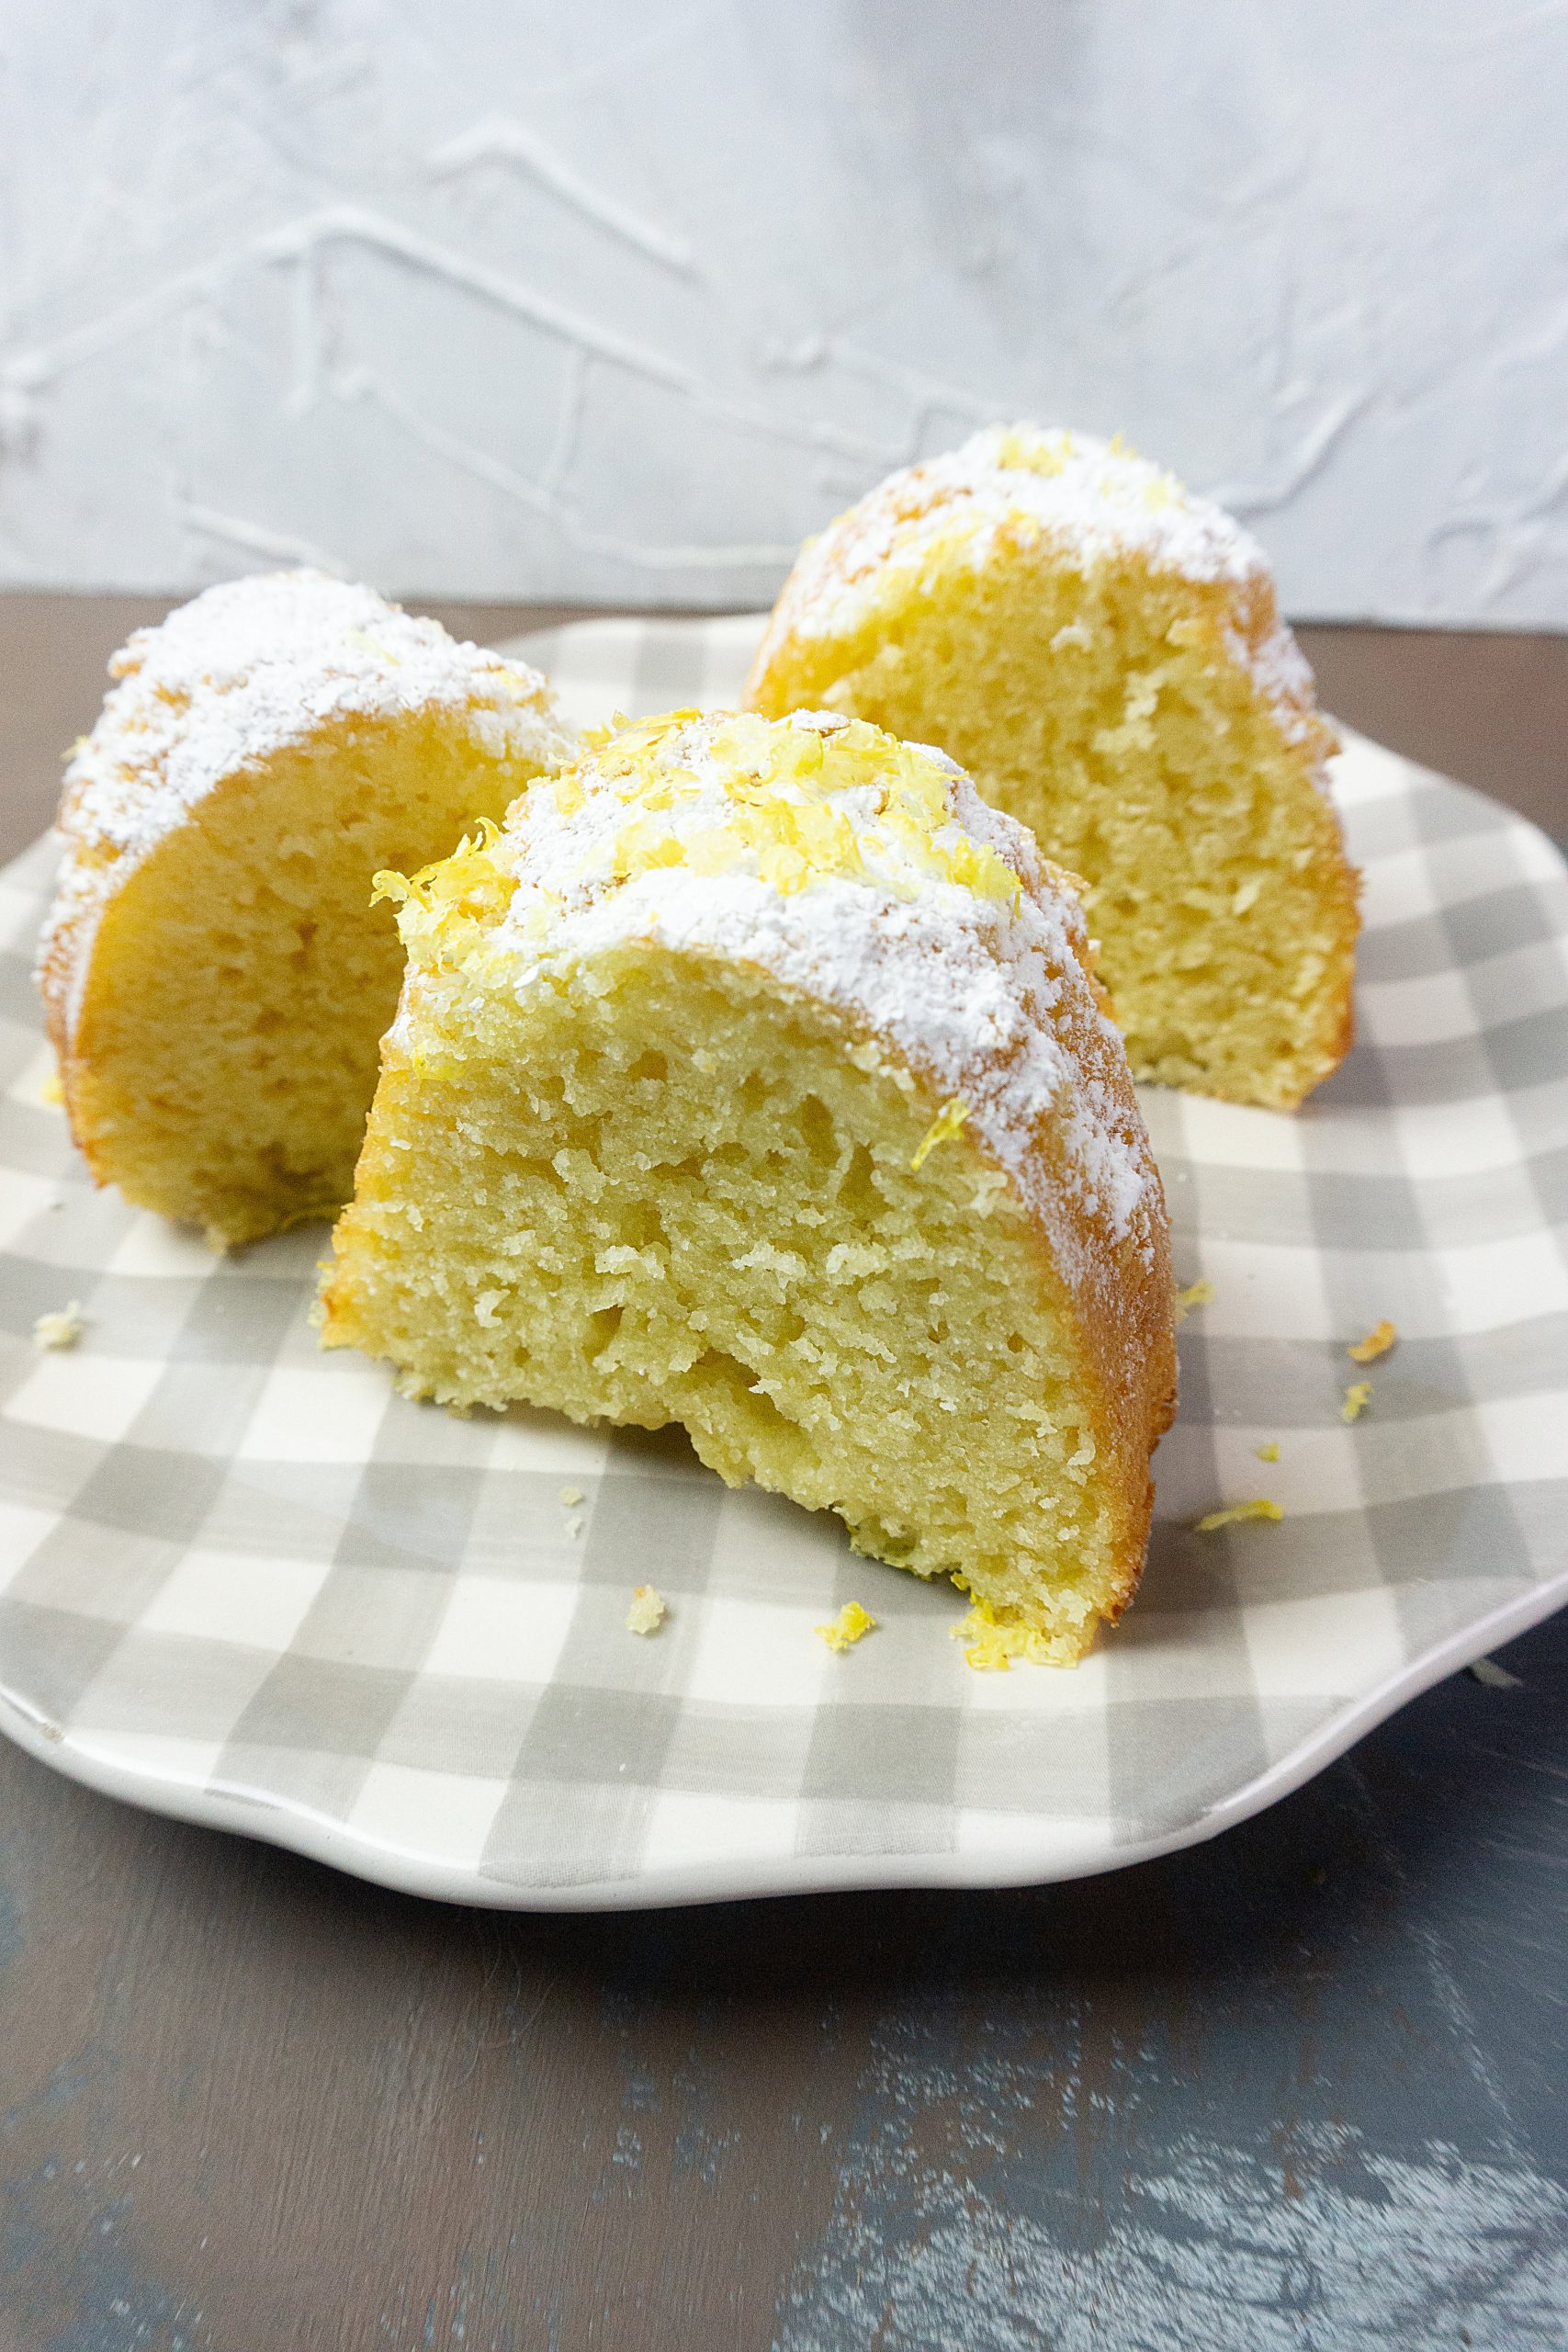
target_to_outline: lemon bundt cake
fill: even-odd
[[[1047,853],[1087,880],[1086,910],[1135,1076],[1271,1107],[1292,1107],[1341,1061],[1349,1046],[1357,894],[1324,775],[1334,736],[1315,711],[1311,673],[1282,622],[1262,551],[1227,515],[1116,445],[1023,427],[983,431],[953,455],[893,476],[803,550],[774,612],[746,690],[749,705],[768,715],[829,706],[944,749],[972,775],[986,797],[1032,826]]]
[[[1115,1029],[1100,1011],[1077,901],[1017,825],[987,808],[951,762],[829,713],[781,721],[683,712],[594,737],[581,763],[515,806],[504,829],[403,885],[408,975],[323,1301],[324,1340],[391,1359],[406,1390],[463,1407],[525,1399],[584,1420],[684,1425],[705,1464],[841,1515],[863,1552],[969,1587],[989,1626],[1032,1655],[1070,1661],[1127,1602],[1141,1569],[1150,1511],[1149,1454],[1173,1401],[1172,1297],[1164,1202]]]
[[[423,864],[449,851],[475,815],[497,818],[534,775],[571,755],[545,681],[352,586],[307,571],[222,584],[135,637],[109,666],[118,683],[68,770],[60,820],[65,854],[39,971],[73,1132],[99,1182],[116,1182],[133,1203],[203,1225],[216,1244],[237,1244],[346,1200],[377,1073],[378,1038],[395,1012],[403,957],[389,909],[371,906],[373,875],[389,865]]]

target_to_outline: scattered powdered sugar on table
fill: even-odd
[[[1568,2192],[1548,2174],[1514,2158],[1481,2163],[1439,2145],[1394,2155],[1363,2146],[1346,2132],[1343,2147],[1290,2191],[1277,2155],[1197,2138],[1169,2150],[1151,2148],[1103,2200],[1066,2193],[1043,2164],[1039,2176],[1055,2186],[1018,2211],[996,2187],[1011,2177],[991,2144],[969,2173],[874,2148],[850,2166],[826,2232],[805,2250],[773,2339],[776,2352],[839,2352],[845,2345],[875,2343],[897,2352],[940,2345],[977,2352],[1131,2352],[1131,2347],[1203,2347],[1203,2352],[1434,2352],[1438,2345],[1474,2346],[1478,2352],[1556,2352],[1568,2282]]]
[[[1072,1218],[1058,1216],[1065,1175],[1077,1210],[1115,1242],[1131,1236],[1148,1261],[1158,1183],[1125,1072],[1121,1038],[1100,1010],[1083,966],[1089,949],[1077,900],[1018,824],[983,802],[966,776],[942,753],[925,754],[947,793],[951,821],[931,836],[936,851],[963,841],[990,848],[1021,883],[1014,899],[989,897],[929,871],[878,820],[877,792],[867,785],[832,791],[831,806],[852,828],[860,874],[817,874],[787,895],[761,875],[753,852],[717,873],[662,863],[616,881],[615,843],[637,809],[636,797],[595,785],[564,815],[551,789],[535,791],[511,819],[502,853],[520,883],[500,934],[520,959],[519,989],[547,969],[635,938],[758,964],[785,986],[837,1006],[880,1037],[941,1093],[964,1102],[972,1131],[1007,1170],[1032,1211],[1047,1220],[1060,1257],[1080,1272],[1084,1250]],[[682,775],[685,793],[658,811],[658,824],[684,845],[728,831],[734,812],[724,765],[712,752],[713,719],[694,719],[665,738],[661,761]],[[834,713],[805,713],[769,725],[831,736],[852,724]],[[1048,1165],[1041,1148],[1043,1124],[1055,1114],[1066,1150],[1062,1163]],[[799,786],[779,785],[783,800],[807,801]]]

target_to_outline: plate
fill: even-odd
[[[1170,1199],[1179,1279],[1214,1288],[1181,1328],[1182,1414],[1159,1450],[1156,1522],[1145,1588],[1124,1623],[1076,1671],[972,1672],[953,1638],[960,1597],[852,1555],[837,1521],[711,1477],[676,1433],[589,1431],[528,1410],[462,1419],[397,1396],[384,1367],[318,1349],[308,1317],[325,1228],[298,1230],[230,1259],[88,1183],[54,1105],[28,965],[53,860],[42,843],[0,876],[5,999],[0,1003],[0,1724],[57,1770],[150,1808],[258,1836],[417,1894],[504,1907],[616,1907],[833,1887],[1033,1883],[1100,1871],[1201,1840],[1291,1791],[1410,1697],[1568,1599],[1568,871],[1545,836],[1478,795],[1352,739],[1333,779],[1366,888],[1356,1051],[1303,1113],[1289,1117],[1150,1090],[1143,1099]],[[734,695],[757,621],[596,621],[528,640],[581,719]],[[1385,1317],[1400,1331],[1359,1419],[1342,1419],[1349,1343]],[[852,1598],[881,1622],[854,1651],[831,1656],[812,1628]],[[86,1320],[76,1348],[38,1350],[33,1318],[76,1300]],[[651,1579],[671,1604],[655,1639],[624,1630],[632,1586]],[[1264,1495],[1284,1517],[1199,1534],[1199,1516]]]

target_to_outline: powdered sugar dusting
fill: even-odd
[[[434,620],[412,617],[367,588],[303,571],[241,579],[209,590],[154,628],[137,631],[109,667],[116,684],[92,733],[77,752],[65,775],[65,824],[78,840],[135,853],[144,849],[222,778],[342,718],[389,718],[423,708],[471,707],[474,740],[495,757],[511,751],[538,765],[569,755],[570,741],[553,713],[549,686],[536,672],[451,637]]]
[[[1270,568],[1257,540],[1218,505],[1189,493],[1174,477],[1119,445],[1077,433],[1048,432],[1022,424],[981,430],[954,451],[889,477],[804,548],[767,629],[752,674],[760,679],[783,641],[852,634],[870,617],[890,566],[920,576],[938,554],[979,571],[1004,547],[1043,537],[1086,569],[1136,553],[1153,570],[1243,591],[1249,612],[1262,605],[1269,617],[1258,639],[1239,627],[1229,633],[1230,650],[1255,679],[1292,740],[1303,740],[1314,726],[1311,673],[1288,628],[1274,616]]]
[[[575,738],[558,716],[547,681],[526,666],[453,639],[435,621],[408,616],[367,588],[302,571],[239,579],[210,589],[153,628],[137,631],[109,666],[116,683],[90,735],[78,746],[66,772],[60,823],[67,846],[55,901],[39,949],[40,974],[52,999],[75,997],[99,908],[129,871],[225,778],[342,721],[390,719],[428,708],[460,712],[478,752],[531,773],[570,758]]]
[[[499,937],[520,959],[520,989],[547,970],[632,938],[760,964],[786,986],[834,1004],[863,1023],[945,1098],[961,1097],[970,1111],[968,1128],[1007,1171],[1032,1209],[1048,1222],[1062,1260],[1082,1250],[1077,1218],[1116,1242],[1131,1238],[1148,1260],[1161,1198],[1117,1033],[1101,1012],[1085,967],[1088,949],[1078,900],[1018,824],[982,801],[968,778],[940,752],[920,753],[918,763],[945,797],[948,820],[931,833],[931,856],[887,830],[874,781],[832,789],[829,804],[853,833],[852,871],[820,871],[787,892],[764,876],[756,850],[731,842],[717,870],[712,842],[733,832],[735,756],[714,741],[721,726],[887,745],[876,730],[830,713],[802,713],[786,721],[689,719],[662,738],[659,769],[682,778],[681,796],[660,807],[656,821],[694,863],[656,863],[617,878],[615,868],[637,793],[583,763],[581,798],[542,789],[512,815],[500,854],[519,883]],[[932,860],[976,845],[992,852],[1019,887],[988,896],[932,868]],[[773,786],[786,809],[812,797],[787,783]],[[1075,1216],[1059,1216],[1066,1186]]]

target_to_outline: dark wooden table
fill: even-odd
[[[0,1741],[0,2352],[1542,2352],[1568,2342],[1568,1616],[1502,1652],[1517,1688],[1457,1676],[1409,1707],[1300,1793],[1208,1847],[1096,1881],[1033,1893],[823,1898],[614,1917],[536,1918],[447,1910],[372,1889],[271,1849],[152,1818],[73,1787]],[[1319,628],[1304,633],[1329,705],[1350,721],[1568,833],[1568,641]],[[18,847],[47,818],[61,745],[91,720],[103,658],[152,600],[0,597],[0,851]],[[463,627],[499,636],[540,615],[465,610]]]

